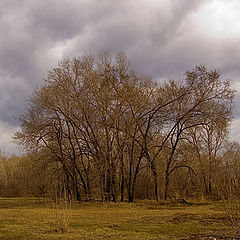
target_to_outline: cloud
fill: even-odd
[[[17,148],[17,146],[13,143],[12,139],[13,133],[20,130],[20,128],[18,127],[14,127],[5,123],[6,122],[0,122],[0,133],[1,131],[0,138],[0,149],[7,153],[14,154],[20,154],[20,152]]]
[[[240,118],[236,118],[238,119],[234,119],[231,125],[230,130],[230,134],[231,140],[236,141],[240,142],[239,141],[240,137]]]
[[[27,101],[28,95],[32,90],[30,86],[28,86],[24,80],[24,79],[16,77],[17,76],[14,77],[5,72],[0,70],[0,122],[8,123],[9,124],[13,126],[17,126],[17,122],[14,116],[18,116],[23,110],[27,105]]]
[[[104,0],[100,2],[96,0],[44,0],[40,1],[24,0],[2,0],[0,6],[0,127],[7,127],[9,134],[13,128],[17,127],[17,122],[12,118],[25,110],[27,106],[27,100],[35,87],[40,85],[48,70],[54,66],[64,57],[80,56],[85,53],[90,51],[95,54],[101,50],[106,49],[114,53],[120,50],[125,50],[137,71],[150,75],[155,79],[182,78],[185,71],[191,69],[196,65],[200,64],[219,69],[224,78],[231,78],[234,86],[240,89],[240,70],[238,64],[240,60],[240,27],[237,23],[240,19],[238,12],[240,5],[239,1],[235,0],[228,1],[218,0],[199,1],[195,0],[124,0],[120,1]],[[240,117],[239,110],[236,110],[236,118]],[[239,93],[235,101],[239,106]]]

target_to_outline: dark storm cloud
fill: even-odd
[[[56,44],[62,44],[69,40],[75,40],[72,50],[69,54],[74,55],[90,50],[94,52],[102,49],[117,50],[125,49],[131,55],[137,55],[137,60],[139,55],[147,53],[148,58],[153,58],[151,64],[156,65],[156,48],[160,50],[165,47],[176,37],[178,28],[187,14],[195,9],[199,6],[199,1],[188,0],[179,2],[177,1],[155,1],[146,3],[139,1],[101,1],[101,5],[96,1],[46,1],[20,1],[3,1],[1,11],[1,29],[3,29],[3,37],[1,39],[1,57],[0,61],[1,67],[18,76],[22,76],[30,82],[37,81],[36,76],[39,77],[39,70],[43,70],[42,66],[45,65],[53,60],[49,54]]]
[[[0,6],[0,129],[5,129],[4,137],[0,137],[0,144],[7,148],[5,143],[8,135],[18,126],[13,117],[23,112],[27,105],[27,100],[35,86],[40,85],[48,70],[52,68],[63,56],[79,56],[90,51],[95,54],[104,48],[114,53],[120,50],[125,50],[137,71],[151,75],[154,79],[181,78],[184,71],[191,69],[197,64],[204,64],[210,67],[219,68],[223,75],[232,79],[233,83],[238,87],[238,79],[240,72],[237,64],[240,59],[239,34],[229,37],[215,34],[208,26],[211,22],[199,21],[203,18],[210,17],[206,9],[211,8],[212,14],[218,13],[215,4],[212,8],[211,3],[216,4],[214,0],[207,1],[191,0],[123,0],[119,1],[107,0],[43,0],[39,1],[25,0],[2,0]],[[12,152],[13,145],[7,149]],[[238,1],[230,1],[227,3],[232,4]],[[238,109],[235,116],[240,116]],[[199,12],[203,11],[202,16],[199,17]],[[219,0],[218,3],[223,3],[224,1]],[[227,9],[224,13],[228,14]]]
[[[178,1],[154,1],[147,4],[152,4],[151,8],[146,4],[140,4],[136,1],[130,1],[130,7],[129,5],[129,1],[124,1],[120,8],[110,8],[107,14],[103,14],[99,20],[89,27],[83,35],[78,35],[73,41],[71,51],[64,53],[68,55],[81,54],[85,50],[90,50],[96,53],[100,49],[107,49],[111,51],[125,50],[133,61],[137,69],[148,72],[147,73],[157,77],[161,76],[167,73],[171,70],[178,72],[178,66],[172,67],[168,64],[177,56],[172,56],[171,44],[180,33],[181,25],[187,15],[199,7],[199,1],[181,1],[181,5]]]

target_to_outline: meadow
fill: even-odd
[[[147,239],[232,239],[225,237],[231,235],[229,223],[223,210],[223,202],[207,203],[193,203],[192,205],[167,203],[156,203],[152,201],[137,201],[133,203],[126,203],[84,202],[79,203],[75,202],[70,204],[56,204],[49,200],[38,198],[0,198],[0,239],[5,240],[31,240],[76,239]]]

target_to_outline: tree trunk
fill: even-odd
[[[134,196],[134,190],[132,189],[128,191],[128,202],[133,202]]]
[[[168,171],[166,171],[165,178],[165,187],[164,196],[164,200],[167,200],[168,195],[169,181],[169,175]]]
[[[158,185],[157,176],[157,172],[154,164],[152,162],[151,167],[152,171],[154,180],[154,187],[155,199],[157,203],[159,201],[158,190]]]
[[[158,188],[157,179],[154,178],[154,182],[155,188],[154,186],[155,198],[156,202],[160,201],[159,200],[158,193]]]
[[[120,189],[121,187],[121,197],[120,201],[123,202],[124,200],[124,177],[122,173],[121,180],[121,184]]]
[[[81,196],[77,185],[75,186],[76,194],[76,199],[77,201],[81,201]]]

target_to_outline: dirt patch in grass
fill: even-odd
[[[196,221],[200,223],[200,224],[204,226],[205,225],[213,224],[218,223],[222,224],[222,223],[226,222],[226,218],[222,216],[206,216],[195,214],[178,214],[178,215],[169,220],[169,222],[176,224],[190,222]]]
[[[194,235],[186,238],[180,239],[183,240],[238,240],[240,239],[230,236],[220,235],[216,235],[212,234],[212,235],[201,234],[199,235]]]

